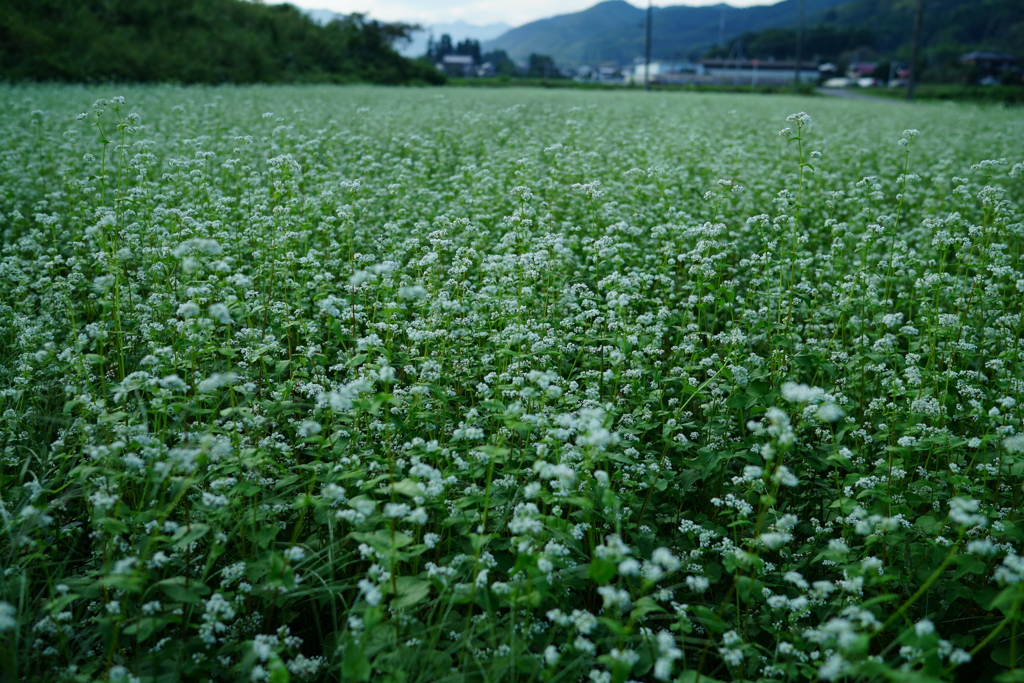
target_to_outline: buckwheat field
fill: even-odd
[[[5,680],[498,682],[1024,680],[1024,427],[1024,265],[1024,113],[1010,109],[847,102],[818,98],[640,93],[334,88],[232,88],[0,86],[5,106],[0,122],[0,670]]]

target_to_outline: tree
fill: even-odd
[[[527,70],[527,76],[531,78],[542,78],[544,79],[561,77],[561,74],[553,59],[550,56],[533,53],[529,56]]]
[[[449,34],[442,34],[440,40],[436,42],[431,38],[428,44],[428,50],[427,57],[430,62],[435,63],[441,62],[445,56],[452,54],[456,52]]]
[[[449,34],[443,34],[438,42],[434,42],[432,38],[428,42],[428,49],[426,57],[431,63],[438,63],[442,61],[444,57],[453,54],[467,56],[471,56],[476,64],[481,63],[481,50],[479,41],[468,38],[454,45]]]
[[[494,67],[497,74],[507,76],[515,76],[519,74],[519,70],[513,61],[504,50],[497,50],[481,55],[482,63],[491,63]]]
[[[479,64],[481,63],[481,50],[479,41],[468,38],[456,45],[455,54],[473,57],[474,63]]]
[[[759,32],[747,32],[735,38],[726,45],[713,47],[705,53],[705,58],[725,58],[742,53],[748,58],[763,60],[790,60],[795,58],[796,30],[787,28],[770,28]],[[869,29],[857,28],[837,28],[825,25],[820,25],[804,32],[803,43],[805,54],[826,61],[837,61],[843,53],[865,46],[873,46],[876,42],[875,37]]]
[[[0,78],[84,82],[102,81],[207,83],[296,82],[354,82],[403,83],[413,81],[437,83],[445,80],[434,68],[403,58],[392,48],[395,43],[408,38],[414,25],[382,23],[354,14],[321,26],[293,6],[260,4],[235,0],[2,0],[4,8],[0,13]]]

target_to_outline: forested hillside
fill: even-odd
[[[753,57],[793,58],[799,0],[784,0],[773,5],[738,8],[722,5],[700,7],[674,6],[654,8],[652,54],[655,60],[697,59],[719,45],[726,54],[742,54]],[[562,66],[613,61],[623,63],[644,54],[645,10],[621,0],[607,0],[581,12],[553,17],[521,26],[484,45],[486,49],[502,49],[518,60],[533,52],[551,55]],[[842,53],[863,48],[880,56],[909,57],[917,0],[805,0],[805,56],[836,60]],[[1024,4],[1018,0],[926,0],[922,36],[923,55],[932,71],[955,64],[960,54],[976,49],[1005,51],[1024,57]]]
[[[561,66],[610,61],[625,63],[644,52],[646,11],[622,0],[607,0],[581,12],[553,17],[521,26],[486,44],[486,49],[502,49],[515,59],[523,59],[530,53],[549,54]],[[744,32],[795,25],[798,15],[798,0],[784,0],[773,5],[739,8],[723,5],[696,7],[685,6],[655,7],[653,14],[653,58],[658,59],[676,59],[695,58],[723,38],[727,40]],[[818,13],[838,4],[843,0],[805,0],[807,14]]]
[[[957,51],[975,49],[999,50],[1014,53],[1024,52],[1024,4],[1017,0],[926,0],[922,28],[922,44],[936,48],[948,46]],[[812,18],[814,23],[822,22],[834,26],[869,29],[875,36],[874,48],[884,52],[909,50],[918,0],[850,0]]]
[[[1024,5],[1018,0],[926,0],[922,17],[921,52],[917,69],[923,80],[935,82],[953,82],[971,80],[970,68],[960,62],[961,55],[976,50],[1004,52],[1024,57]],[[824,11],[808,15],[803,44],[804,54],[822,60],[844,63],[852,59],[907,61],[910,56],[917,0],[852,0]],[[740,55],[762,59],[791,59],[796,52],[796,26],[744,33],[709,51],[708,56]]]
[[[380,83],[441,82],[444,78],[432,68],[401,57],[391,46],[407,35],[411,27],[400,24],[385,24],[352,15],[321,26],[291,5],[265,5],[237,0],[0,0],[0,78],[84,82],[107,81],[204,83],[299,82],[375,82]]]

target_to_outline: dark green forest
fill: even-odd
[[[918,71],[926,82],[957,82],[971,76],[969,67],[962,66],[958,57],[973,50],[987,50],[1004,52],[1024,57],[1024,4],[1019,0],[925,0],[922,27],[922,49]],[[906,61],[910,55],[917,0],[851,0],[818,13],[809,14],[803,41],[803,56],[844,64],[851,60],[889,60]],[[795,26],[746,32],[707,52],[708,57],[735,55],[763,59],[791,59],[795,56],[796,36]]]
[[[296,82],[442,83],[445,77],[428,65],[403,58],[392,47],[395,42],[406,38],[413,26],[375,22],[355,14],[322,27],[291,5],[268,5],[240,0],[0,0],[0,79],[77,82],[282,83]]]
[[[792,28],[770,28],[760,32],[746,32],[724,45],[712,48],[703,56],[711,58],[721,58],[741,55],[746,58],[786,60],[795,58],[796,30]],[[843,54],[863,47],[873,45],[876,41],[874,34],[869,28],[841,29],[825,25],[819,25],[804,32],[803,39],[804,57],[810,56],[826,60],[839,60]]]

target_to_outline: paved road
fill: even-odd
[[[894,99],[867,94],[852,90],[837,88],[816,88],[816,92],[822,95],[846,99],[865,101],[889,103],[890,104],[905,104],[906,100]]]

